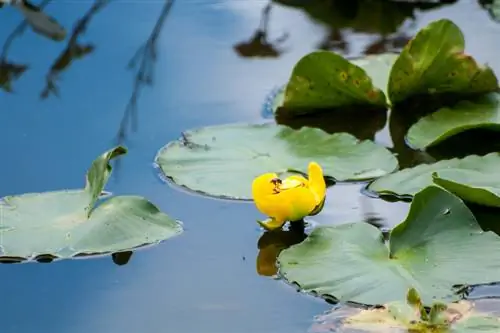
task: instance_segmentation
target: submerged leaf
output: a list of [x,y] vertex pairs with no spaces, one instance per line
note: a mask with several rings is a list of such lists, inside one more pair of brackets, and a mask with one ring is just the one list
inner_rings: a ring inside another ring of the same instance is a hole
[[471,129],[480,128],[490,129],[500,131],[500,93],[494,93],[485,96],[476,101],[463,101],[450,108],[443,108],[429,115],[422,118],[410,128],[407,134],[407,141],[409,145],[416,149],[424,149],[437,144],[452,136]]
[[0,231],[1,258],[20,258],[28,260],[47,255],[59,258],[69,258],[79,255],[99,254],[121,252],[144,245],[156,243],[181,233],[183,229],[178,222],[161,212],[151,203],[144,198],[135,196],[120,196],[108,198],[95,208],[95,203],[106,183],[111,171],[110,160],[127,152],[124,147],[118,146],[104,153],[94,161],[87,175],[87,184],[85,189],[66,190],[40,193],[31,193],[4,197],[0,205],[2,224]]
[[306,240],[281,252],[279,259],[280,272],[288,282],[297,282],[304,291],[332,296],[342,302],[347,301],[366,304],[383,304],[405,298],[408,289],[413,287],[418,291],[424,305],[430,305],[435,299],[456,300],[460,297],[451,290],[454,285],[473,285],[500,281],[500,263],[497,259],[500,252],[500,239],[492,232],[483,232],[472,213],[460,199],[451,193],[436,186],[430,186],[415,195],[406,219],[392,230],[388,245],[384,242],[384,238],[380,230],[366,223],[352,223],[335,226],[317,227]]
[[388,88],[388,95],[391,103],[395,104],[415,95],[434,95],[446,93],[465,94],[478,94],[492,92],[498,90],[498,81],[491,67],[478,65],[474,58],[464,53],[465,45],[464,37],[460,29],[451,21],[447,19],[442,19],[433,22],[421,30],[417,34],[404,48],[391,70]]
[[365,70],[339,55],[329,51],[315,51],[303,57],[295,66],[286,88],[283,107],[287,114],[299,114],[311,112],[311,110],[356,106],[372,106],[385,108],[387,104],[386,97],[382,90],[374,86],[372,80],[367,74]]
[[440,177],[445,175],[452,176],[454,180],[472,186],[481,187],[486,185],[488,181],[492,184],[499,182],[500,176],[500,153],[491,153],[483,156],[471,155],[462,159],[456,158],[441,161],[431,164],[422,164],[415,167],[401,170],[375,180],[368,186],[368,190],[382,195],[411,196],[428,186],[433,184],[433,179],[432,175],[436,172]]
[[322,166],[325,176],[332,177],[340,181],[370,179],[382,176],[397,169],[397,160],[387,149],[370,141],[360,141],[348,133],[329,134],[319,129],[305,127],[300,130],[294,130],[288,127],[268,123],[266,124],[235,124],[211,126],[184,132],[183,138],[169,143],[158,152],[155,161],[163,173],[175,183],[195,191],[214,196],[237,199],[251,199],[251,182],[259,175],[270,172],[274,172],[280,175],[289,171],[296,171],[306,174],[309,161],[314,161]]

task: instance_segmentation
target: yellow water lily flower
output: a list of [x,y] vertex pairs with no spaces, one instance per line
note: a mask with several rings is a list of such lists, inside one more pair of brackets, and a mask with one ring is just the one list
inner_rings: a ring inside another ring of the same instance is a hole
[[268,230],[272,230],[280,228],[288,221],[300,221],[306,216],[310,216],[315,215],[321,211],[324,205],[326,190],[326,186],[321,166],[315,162],[310,162],[308,166],[308,179],[298,175],[294,175],[281,180],[276,173],[269,173],[263,174],[254,179],[252,186],[252,194],[254,202],[258,210],[270,218],[265,221],[258,221],[261,226]]

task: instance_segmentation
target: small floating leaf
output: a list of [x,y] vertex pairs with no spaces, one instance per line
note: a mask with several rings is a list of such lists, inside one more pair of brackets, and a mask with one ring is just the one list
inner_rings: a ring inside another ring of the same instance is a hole
[[329,134],[321,130],[308,127],[297,130],[284,126],[268,123],[266,124],[235,124],[211,126],[184,132],[183,138],[169,143],[158,152],[155,161],[165,175],[177,184],[202,193],[220,197],[239,199],[251,199],[251,184],[254,178],[264,173],[273,172],[280,174],[290,171],[307,172],[307,166],[310,161],[315,161],[321,165],[326,176],[332,177],[340,181],[355,180],[364,180],[379,177],[397,169],[397,160],[387,149],[370,141],[360,141],[348,133]]
[[416,149],[424,149],[437,144],[457,134],[471,129],[482,128],[500,131],[500,94],[496,93],[491,93],[475,101],[464,101],[460,102],[451,108],[443,108],[429,115],[422,118],[410,128],[407,134],[407,141],[409,145]]
[[[391,231],[388,245],[379,229],[367,223],[351,223],[334,226],[323,226],[315,228],[308,238],[301,243],[284,250],[278,255],[280,272],[287,281],[298,283],[303,291],[332,296],[342,302],[353,302],[371,305],[388,303],[392,301],[405,299],[409,288],[414,287],[420,295],[423,304],[429,306],[436,300],[456,301],[461,297],[452,292],[452,287],[457,284],[473,285],[500,281],[500,264],[498,257],[500,250],[500,238],[492,232],[483,232],[472,213],[460,199],[451,193],[436,186],[430,186],[415,195],[406,219]],[[442,207],[450,207],[451,213],[447,215],[442,214]]]
[[[328,51],[315,51],[303,57],[295,66],[286,88],[283,105],[283,112],[292,115],[308,113],[313,110],[357,106],[380,107],[384,108],[388,105],[384,92],[373,84],[372,79],[363,68],[335,53]],[[382,75],[385,76],[385,68],[381,66]]]
[[435,95],[444,93],[467,94],[478,94],[492,92],[498,90],[498,81],[491,67],[478,65],[474,58],[464,53],[465,45],[464,37],[460,29],[451,21],[447,19],[442,19],[433,22],[421,30],[417,34],[404,48],[391,70],[388,88],[388,95],[391,103],[395,104],[415,95]]
[[127,196],[107,197],[101,204],[95,205],[99,195],[102,191],[111,173],[110,160],[127,152],[125,148],[118,146],[99,156],[93,163],[87,174],[87,183],[85,189],[66,190],[40,193],[31,193],[4,197],[0,206],[0,211],[2,226],[0,233],[1,258],[20,258],[29,260],[42,256],[52,256],[56,258],[70,258],[78,255],[99,254],[121,252],[144,245],[156,243],[181,233],[183,229],[179,223],[161,212],[151,203],[144,198],[136,196]]
[[[500,187],[500,154],[495,152],[483,156],[471,155],[461,159],[456,158],[447,160],[443,160],[432,164],[422,164],[412,168],[407,168],[380,178],[375,180],[368,186],[368,190],[383,195],[408,196],[412,196],[424,188],[433,184],[433,173],[437,173],[441,179],[441,176],[461,183],[480,188],[486,186],[489,180],[491,187]],[[470,198],[462,197],[463,199],[467,200]],[[486,202],[481,203],[486,204]]]

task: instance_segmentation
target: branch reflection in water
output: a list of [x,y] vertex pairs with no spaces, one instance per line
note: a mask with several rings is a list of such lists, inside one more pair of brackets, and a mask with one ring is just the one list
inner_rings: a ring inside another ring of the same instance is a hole
[[68,69],[72,62],[77,59],[81,59],[94,51],[95,47],[93,44],[80,44],[78,40],[85,32],[93,16],[106,6],[112,0],[96,0],[89,10],[77,21],[72,31],[71,36],[65,48],[51,66],[49,71],[46,76],[46,84],[40,95],[41,99],[46,99],[51,94],[59,96],[59,90],[56,84],[56,82],[59,78],[60,73]]
[[128,69],[136,69],[137,64],[138,66],[134,76],[134,81],[132,93],[127,104],[120,124],[117,136],[117,144],[121,144],[126,138],[129,126],[135,132],[138,126],[137,115],[137,104],[142,88],[148,85],[152,87],[153,81],[153,76],[158,53],[157,50],[157,42],[166,20],[174,3],[174,0],[165,0],[165,3],[153,29],[145,43],[139,48],[129,62]]
[[[321,25],[326,29],[326,33],[315,48],[319,49],[336,51],[344,55],[354,56],[376,54],[400,50],[412,36],[412,32],[416,27],[416,11],[429,11],[437,9],[445,5],[455,4],[459,0],[444,0],[435,2],[423,1],[414,1],[410,2],[382,0],[315,0],[307,1],[285,0],[272,0],[263,8],[259,26],[251,38],[247,41],[238,43],[233,46],[234,51],[241,57],[277,58],[285,52],[279,46],[290,37],[286,34],[274,41],[269,41],[269,36],[270,13],[273,7],[279,6],[293,8],[305,12],[311,20]],[[364,44],[361,52],[354,52],[350,46],[355,43]],[[365,40],[360,40],[360,36]]]
[[[14,63],[14,61],[8,60],[8,54],[13,41],[24,33],[29,24],[28,20],[24,19],[8,36],[3,44],[0,56],[0,88],[9,93],[13,92],[12,83],[21,77],[29,67],[27,64]],[[35,7],[41,12],[45,6],[49,4],[51,0],[44,0]],[[0,3],[2,8],[5,3]],[[55,40],[60,41],[60,38]],[[30,5],[32,7],[36,6]]]

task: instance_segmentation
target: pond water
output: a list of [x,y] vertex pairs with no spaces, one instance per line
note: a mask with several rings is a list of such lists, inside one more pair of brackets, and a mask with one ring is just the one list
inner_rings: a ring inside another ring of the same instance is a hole
[[[377,31],[397,28],[399,37],[410,36],[434,19],[449,18],[459,25],[465,34],[468,50],[481,62],[487,62],[500,74],[500,27],[476,1],[446,1],[452,3],[427,10],[389,9],[373,11],[352,29],[343,29],[343,42],[333,27],[342,23],[325,24],[321,15],[310,16],[298,4],[294,7],[276,3],[272,6],[268,23],[269,41],[284,39],[275,51],[268,46],[258,50],[272,56],[264,58],[244,57],[257,50],[248,47],[236,52],[233,45],[250,40],[259,25],[267,1],[217,0],[176,1],[157,36],[151,40],[156,46],[157,61],[146,60],[144,64],[154,74],[152,86],[138,87],[136,132],[127,131],[123,142],[130,150],[116,167],[107,189],[116,194],[134,194],[146,197],[163,211],[184,222],[185,233],[157,246],[135,252],[126,265],[116,265],[109,256],[83,260],[67,260],[49,264],[0,265],[3,287],[1,332],[144,333],[156,332],[215,333],[296,333],[308,331],[315,317],[332,307],[322,300],[296,292],[292,287],[257,270],[258,241],[263,234],[254,220],[262,217],[252,204],[217,200],[187,193],[165,184],[151,165],[157,150],[189,128],[223,123],[270,121],[263,118],[261,109],[267,94],[287,80],[293,66],[302,56],[324,44],[330,44],[345,55],[355,56],[384,50]],[[131,70],[126,68],[130,59],[151,35],[164,6],[162,1],[123,1],[110,2],[89,18],[85,31],[78,38],[80,44],[92,43],[96,50],[81,59],[75,59],[56,81],[59,95],[40,99],[51,65],[64,49],[69,38],[61,42],[50,41],[28,30],[12,42],[6,53],[8,61],[29,65],[29,69],[12,85],[13,92],[0,94],[0,137],[4,143],[4,159],[0,166],[0,196],[81,187],[87,167],[99,154],[116,144],[120,124],[134,95],[134,78],[141,64]],[[359,185],[339,185],[329,190],[327,203],[322,213],[312,219],[314,223],[331,224],[375,219],[387,227],[399,222],[407,215],[407,204],[386,202],[362,196]],[[44,9],[70,30],[92,7],[92,1],[55,1]],[[0,10],[0,40],[5,40],[23,18],[14,8],[5,7]],[[395,146],[388,128],[376,133],[376,140],[389,147]],[[489,295],[499,293],[497,289],[490,287],[481,292]],[[399,19],[403,12],[415,14],[413,19]],[[366,126],[360,118],[358,126]]]

